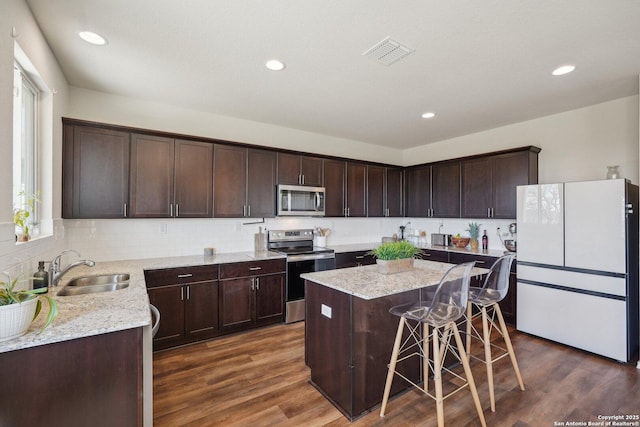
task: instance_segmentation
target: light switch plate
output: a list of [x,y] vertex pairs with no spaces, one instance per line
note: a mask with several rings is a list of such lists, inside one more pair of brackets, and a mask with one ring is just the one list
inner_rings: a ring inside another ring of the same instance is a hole
[[321,304],[321,314],[326,317],[331,319],[332,317],[332,308],[324,304]]

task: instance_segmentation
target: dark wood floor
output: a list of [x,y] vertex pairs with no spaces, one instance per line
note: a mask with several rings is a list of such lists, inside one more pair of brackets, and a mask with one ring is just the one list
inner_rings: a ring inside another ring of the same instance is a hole
[[[345,426],[436,426],[435,403],[416,391],[410,391],[389,402],[385,418],[379,418],[379,411],[375,411],[351,423],[308,383],[309,372],[304,363],[304,323],[274,326],[154,354],[154,426],[159,427],[194,426]],[[496,412],[491,414],[484,365],[472,361],[472,367],[488,426],[557,426],[561,423],[599,421],[599,415],[640,416],[640,371],[632,364],[627,365],[513,331],[511,336],[525,384],[526,390],[520,392],[508,358],[495,363]],[[469,392],[465,390],[444,401],[445,423],[449,426],[474,426],[479,424]]]

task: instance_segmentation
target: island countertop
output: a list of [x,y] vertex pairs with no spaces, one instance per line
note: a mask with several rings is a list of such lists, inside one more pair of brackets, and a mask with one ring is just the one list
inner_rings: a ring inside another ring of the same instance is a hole
[[[41,332],[48,310],[48,305],[44,300],[41,314],[31,325],[26,334],[8,341],[0,342],[0,353],[101,334],[150,325],[151,321],[147,292],[144,276],[144,270],[230,263],[283,258],[283,255],[272,252],[241,252],[237,253],[223,253],[207,257],[201,255],[102,262],[96,262],[95,267],[77,267],[67,273],[58,287],[51,287],[47,295],[54,299],[58,306],[58,315],[49,327]],[[129,287],[117,291],[71,296],[56,296],[67,282],[76,277],[115,273],[130,273]]]
[[[437,284],[443,276],[454,264],[415,259],[413,270],[392,274],[379,274],[377,265],[371,265],[301,274],[301,278],[317,283],[330,288],[368,300],[379,298]],[[480,268],[474,268],[473,275],[485,274],[488,270]]]

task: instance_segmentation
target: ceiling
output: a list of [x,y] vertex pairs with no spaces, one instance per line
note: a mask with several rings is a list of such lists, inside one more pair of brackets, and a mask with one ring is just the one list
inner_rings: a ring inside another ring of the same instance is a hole
[[[70,83],[74,86],[375,144],[404,149],[637,94],[640,64],[640,1],[632,0],[436,0],[188,0],[26,0]],[[388,67],[362,53],[388,36],[416,51]],[[107,46],[92,46],[77,38],[78,30],[92,30],[108,38]],[[573,73],[559,77],[551,76],[552,69],[568,63],[577,66]],[[263,64],[274,57],[287,63],[281,72],[268,71]],[[420,117],[426,110],[437,113],[431,120]]]

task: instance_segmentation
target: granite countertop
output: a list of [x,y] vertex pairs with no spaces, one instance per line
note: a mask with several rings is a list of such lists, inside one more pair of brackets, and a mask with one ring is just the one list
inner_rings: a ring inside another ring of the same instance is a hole
[[[487,250],[477,249],[479,250],[473,250],[469,248],[458,248],[453,246],[449,247],[443,246],[438,246],[427,244],[417,245],[422,249],[435,250],[456,253],[460,253],[486,256],[498,258],[505,254],[504,250],[489,249]],[[371,250],[379,246],[382,242],[372,242],[370,243],[349,244],[329,245],[328,247],[338,253],[365,251]]]
[[[378,265],[371,265],[301,274],[302,278],[351,295],[367,300],[378,298],[438,284],[446,271],[455,265],[453,264],[415,259],[413,270],[394,274],[384,274],[378,273]],[[489,270],[474,267],[473,274],[478,275],[485,273]]]
[[[48,305],[44,301],[42,312],[25,335],[8,341],[0,342],[0,353],[111,332],[150,325],[151,321],[147,292],[143,270],[230,263],[283,258],[283,255],[272,252],[256,253],[250,252],[224,253],[209,257],[199,256],[189,256],[101,262],[97,262],[94,268],[84,266],[75,268],[66,273],[58,287],[50,288],[48,295],[56,300],[58,305],[58,316],[48,328],[40,332],[48,311]],[[130,287],[116,291],[72,296],[56,296],[67,282],[74,278],[89,275],[111,274],[114,273],[130,273]]]

